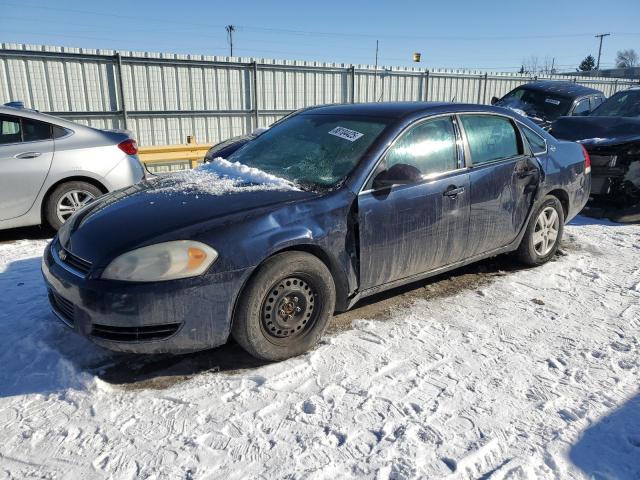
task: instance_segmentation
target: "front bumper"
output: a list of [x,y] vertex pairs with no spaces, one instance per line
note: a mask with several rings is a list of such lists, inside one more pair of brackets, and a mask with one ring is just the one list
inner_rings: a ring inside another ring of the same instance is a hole
[[250,272],[246,270],[210,274],[188,279],[151,283],[126,283],[87,278],[77,274],[52,253],[48,245],[43,256],[42,271],[54,313],[70,328],[99,345],[115,351],[147,354],[170,353],[174,354],[191,352],[215,347],[225,343],[230,333],[234,304],[240,290]]

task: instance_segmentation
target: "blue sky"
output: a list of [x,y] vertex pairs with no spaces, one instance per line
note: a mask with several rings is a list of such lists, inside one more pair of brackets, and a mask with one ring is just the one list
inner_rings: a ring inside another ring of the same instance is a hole
[[[374,63],[376,38],[380,41],[379,64],[413,66],[425,68],[462,68],[502,71],[516,71],[524,60],[536,55],[540,63],[555,57],[555,65],[561,70],[573,70],[587,54],[597,55],[598,41],[594,34],[609,32],[613,35],[604,39],[601,68],[613,66],[616,50],[633,47],[640,53],[640,1],[571,1],[499,2],[490,0],[434,2],[422,1],[265,1],[231,0],[223,1],[113,0],[106,2],[75,0],[0,0],[0,41],[96,48],[219,55],[228,55],[229,49],[224,25],[235,25],[234,47],[236,55],[263,58],[284,58],[352,63]],[[411,62],[411,52],[422,52],[423,60],[419,65]]]

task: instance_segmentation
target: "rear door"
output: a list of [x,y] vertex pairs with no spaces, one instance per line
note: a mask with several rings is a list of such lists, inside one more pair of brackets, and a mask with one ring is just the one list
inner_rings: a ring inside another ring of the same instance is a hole
[[419,122],[401,134],[388,151],[377,169],[378,173],[398,164],[410,165],[420,171],[422,179],[411,184],[375,189],[371,179],[358,198],[360,233],[360,283],[363,290],[429,271],[460,260],[465,252],[469,214],[469,175],[462,167],[462,158],[453,117],[447,116]]
[[523,227],[534,200],[541,174],[538,161],[530,152],[513,120],[505,116],[486,114],[462,114],[460,120],[466,141],[466,150],[470,160],[470,217],[467,248],[469,256],[485,253],[507,245],[513,241]]
[[52,128],[50,124],[16,116],[8,115],[0,115],[0,220],[12,219],[26,214],[32,206],[46,178],[52,162],[54,151],[54,143],[52,139]]

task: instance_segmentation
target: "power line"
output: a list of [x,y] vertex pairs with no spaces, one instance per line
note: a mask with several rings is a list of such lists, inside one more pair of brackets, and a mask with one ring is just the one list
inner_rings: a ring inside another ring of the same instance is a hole
[[[310,31],[306,30],[262,27],[243,25],[234,25],[235,30],[245,30],[259,32],[270,32],[282,34],[313,36],[357,37],[370,38],[441,40],[456,40],[471,41],[494,40],[537,39],[572,38],[592,36],[592,33],[578,33],[568,34],[564,33],[541,35],[510,35],[488,36],[475,36],[447,35],[443,36],[433,35],[396,35],[372,34],[349,32]],[[132,19],[131,15],[118,14],[110,12],[102,12],[69,8],[9,2],[3,2],[2,5],[40,9],[52,11],[77,13],[85,15],[104,16],[128,19]],[[214,27],[225,27],[229,25],[216,25],[194,22],[190,22],[173,18],[169,20],[145,15],[145,22],[157,22],[174,25],[177,23],[185,25],[206,27],[208,29]],[[616,32],[616,36],[640,36],[640,32]]]
[[[4,30],[6,32],[24,34],[31,34],[44,36],[98,40],[114,42],[121,44],[128,41],[121,38],[116,38],[71,34],[63,32],[51,32],[43,33],[42,31]],[[317,56],[326,55],[325,52],[298,51],[265,49],[247,47],[247,48],[238,49],[234,47],[234,53],[241,52],[247,54],[244,56],[254,56],[258,53],[308,56],[311,55]],[[509,70],[519,70],[522,65],[514,63],[515,64],[489,65],[464,65],[454,66],[449,62],[441,68],[453,69],[506,71]],[[407,57],[383,56],[379,56],[379,59],[385,63],[403,62],[408,63]],[[579,63],[576,59],[576,63],[555,63],[556,69],[571,69]],[[370,57],[367,55],[354,56],[365,64],[368,64]],[[176,41],[166,40],[160,44],[176,47]],[[222,46],[216,49],[223,55]],[[602,62],[601,65],[614,65],[608,62]],[[336,62],[335,58],[327,61]]]

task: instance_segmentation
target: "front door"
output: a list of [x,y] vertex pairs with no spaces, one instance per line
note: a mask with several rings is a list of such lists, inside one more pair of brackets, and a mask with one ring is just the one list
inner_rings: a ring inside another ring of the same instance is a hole
[[453,263],[464,257],[469,217],[469,175],[461,167],[461,160],[453,119],[447,116],[420,122],[406,130],[394,143],[385,156],[377,170],[383,171],[399,164],[409,165],[420,170],[421,179],[413,183],[388,187],[376,187],[371,180],[358,198],[360,233],[360,283],[363,290],[429,271]]
[[0,220],[6,220],[21,216],[27,213],[33,204],[47,176],[54,155],[54,142],[52,138],[50,124],[27,119],[22,119],[16,116],[0,115]]

